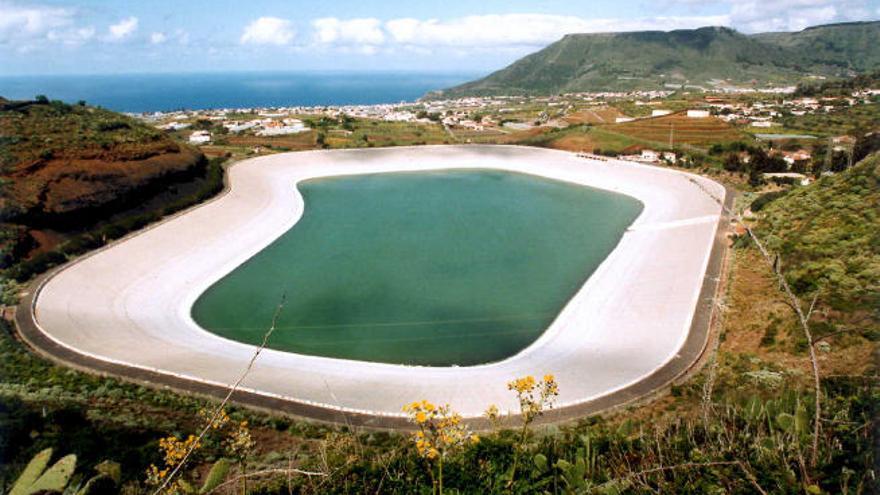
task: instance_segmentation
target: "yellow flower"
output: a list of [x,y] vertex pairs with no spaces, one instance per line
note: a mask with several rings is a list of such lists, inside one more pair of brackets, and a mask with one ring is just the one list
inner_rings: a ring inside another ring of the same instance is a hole
[[543,379],[545,383],[550,383],[555,381],[555,378],[553,374],[546,374]]
[[415,419],[417,423],[421,424],[426,422],[427,421],[427,417],[425,413],[421,411],[418,411],[415,416]]

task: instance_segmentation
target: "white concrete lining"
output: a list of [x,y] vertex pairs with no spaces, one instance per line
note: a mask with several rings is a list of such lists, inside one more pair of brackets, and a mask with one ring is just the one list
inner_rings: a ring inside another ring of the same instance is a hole
[[230,169],[231,190],[223,197],[69,266],[44,283],[34,305],[37,328],[57,343],[92,358],[216,385],[233,383],[254,351],[253,346],[230,341],[200,329],[189,316],[192,303],[207,287],[264,248],[296,223],[304,205],[294,186],[297,181],[315,177],[389,171],[482,168],[523,172],[629,194],[645,203],[645,209],[616,247],[540,338],[517,355],[497,363],[463,368],[411,367],[309,356],[266,350],[241,388],[259,394],[326,408],[384,416],[400,416],[400,405],[421,398],[449,404],[467,416],[479,416],[490,402],[512,410],[515,401],[504,385],[512,378],[528,374],[555,373],[560,384],[559,406],[575,405],[617,391],[646,377],[674,356],[688,335],[715,235],[721,208],[687,179],[692,177],[722,198],[724,188],[705,178],[627,162],[586,160],[565,152],[506,146],[445,146],[280,154],[245,161]]

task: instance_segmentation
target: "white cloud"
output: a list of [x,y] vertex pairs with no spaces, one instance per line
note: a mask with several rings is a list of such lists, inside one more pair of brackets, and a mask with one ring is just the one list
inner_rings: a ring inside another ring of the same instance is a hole
[[153,32],[150,36],[150,43],[153,44],[161,44],[167,41],[167,35],[161,32]]
[[109,38],[112,40],[122,40],[129,37],[137,30],[139,22],[138,18],[133,16],[122,20],[115,24],[109,26]]
[[402,45],[425,46],[480,47],[529,46],[542,46],[557,40],[566,34],[575,33],[668,29],[692,28],[710,25],[724,25],[730,20],[727,16],[660,17],[649,19],[588,19],[580,17],[543,14],[504,14],[470,16],[444,21],[434,19],[424,20],[405,18],[390,20],[384,25],[393,40]]
[[312,22],[316,42],[323,44],[328,44],[346,46],[368,46],[374,48],[385,43],[385,34],[382,29],[382,24],[380,20],[373,18],[358,18],[343,20],[337,18],[329,17],[317,19]]
[[260,17],[246,26],[240,39],[240,43],[245,44],[264,44],[285,45],[290,43],[295,35],[295,30],[293,29],[289,20],[273,17]]
[[833,2],[826,0],[745,0],[731,4],[731,20],[734,25],[747,32],[774,31],[797,31],[813,25],[831,22],[838,18],[838,11]]
[[717,8],[720,4],[728,10],[731,26],[748,33],[768,31],[798,31],[810,26],[841,21],[870,19],[869,6],[871,0],[723,0],[719,2],[715,0],[663,0],[669,4],[679,4],[694,8],[710,7]]
[[57,30],[50,31],[47,35],[47,39],[50,41],[56,41],[68,46],[78,46],[94,38],[96,31],[94,27],[86,27],[82,28]]
[[50,33],[55,32],[72,24],[74,12],[70,9],[55,7],[33,5],[29,6],[21,6],[0,1],[0,44],[4,44],[48,37]]

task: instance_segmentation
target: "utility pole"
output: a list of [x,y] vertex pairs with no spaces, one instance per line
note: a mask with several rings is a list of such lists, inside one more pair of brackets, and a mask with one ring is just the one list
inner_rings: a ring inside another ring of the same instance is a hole
[[669,145],[670,151],[674,150],[674,122],[672,121],[670,122],[670,126]]

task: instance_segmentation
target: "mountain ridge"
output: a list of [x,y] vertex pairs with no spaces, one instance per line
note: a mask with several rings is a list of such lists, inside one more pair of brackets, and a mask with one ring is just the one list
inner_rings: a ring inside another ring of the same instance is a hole
[[433,97],[448,97],[503,94],[551,94],[565,92],[647,89],[662,89],[665,85],[774,84],[795,84],[810,75],[834,77],[880,68],[880,50],[874,46],[880,37],[880,20],[814,26],[795,32],[744,34],[729,27],[715,26],[667,31],[636,31],[605,33],[573,33],[483,78],[435,93]]

